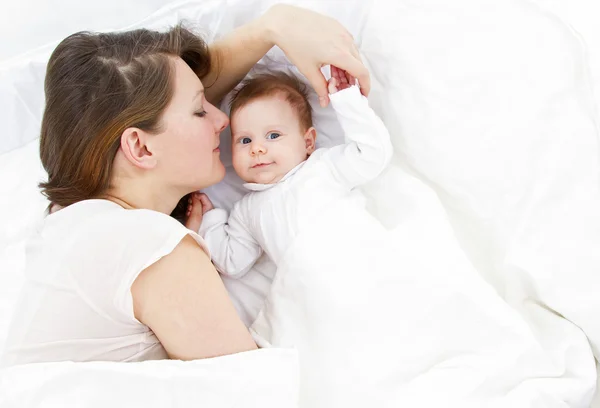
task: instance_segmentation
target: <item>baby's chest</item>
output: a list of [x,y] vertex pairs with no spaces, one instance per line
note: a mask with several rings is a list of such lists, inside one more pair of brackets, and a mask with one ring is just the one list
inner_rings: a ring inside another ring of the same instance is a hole
[[311,177],[303,177],[296,180],[292,183],[263,192],[254,205],[256,209],[255,227],[262,230],[279,229],[288,229],[296,231],[312,219],[316,213],[322,211],[324,207],[333,206],[334,202],[346,193],[339,185],[322,176],[315,175]]

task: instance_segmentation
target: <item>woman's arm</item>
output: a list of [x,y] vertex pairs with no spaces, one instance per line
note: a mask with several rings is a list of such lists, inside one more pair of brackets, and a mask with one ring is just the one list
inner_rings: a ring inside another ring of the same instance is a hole
[[323,66],[330,64],[347,71],[359,80],[363,95],[368,95],[370,88],[370,79],[368,71],[362,62],[352,36],[339,22],[327,16],[302,8],[282,4],[273,6],[262,16],[240,27],[228,35],[212,44],[210,48],[214,63],[209,74],[200,79],[205,83],[207,99],[212,103],[218,103],[248,72],[257,61],[274,45],[279,46],[290,60],[310,82],[318,95],[322,106],[326,106],[329,102],[326,80],[319,69]]
[[274,46],[273,37],[265,22],[269,18],[266,14],[236,29],[224,37],[210,44],[211,66],[210,72],[204,77],[200,78],[205,88],[205,94],[208,101],[217,106],[225,95],[235,87],[258,61]]
[[138,320],[152,329],[169,355],[171,359],[191,360],[218,356],[256,349],[257,347],[250,334],[238,316],[230,300],[221,280],[206,254],[191,236],[187,235],[171,253],[144,270],[134,282],[131,288],[134,305],[134,314]]

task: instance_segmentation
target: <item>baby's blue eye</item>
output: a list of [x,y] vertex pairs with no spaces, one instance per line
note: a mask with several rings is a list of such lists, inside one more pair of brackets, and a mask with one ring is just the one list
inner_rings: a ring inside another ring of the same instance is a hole
[[280,135],[280,134],[276,132],[272,132],[267,134],[267,139],[272,140],[276,139],[281,136]]
[[252,141],[249,137],[245,137],[241,139],[240,138],[240,143],[243,144],[248,144],[252,142]]

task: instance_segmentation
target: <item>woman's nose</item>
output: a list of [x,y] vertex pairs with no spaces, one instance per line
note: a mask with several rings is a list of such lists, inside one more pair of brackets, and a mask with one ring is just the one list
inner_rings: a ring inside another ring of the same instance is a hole
[[215,113],[213,116],[215,129],[217,133],[221,133],[229,124],[229,119],[226,114],[219,109],[213,106]]

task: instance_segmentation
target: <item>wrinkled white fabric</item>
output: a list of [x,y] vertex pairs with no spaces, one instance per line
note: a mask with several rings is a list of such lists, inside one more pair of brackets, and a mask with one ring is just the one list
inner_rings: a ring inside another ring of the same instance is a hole
[[228,408],[241,406],[251,408],[296,408],[298,401],[298,361],[296,351],[287,349],[262,349],[231,355],[186,362],[174,360],[161,360],[130,363],[98,362],[77,363],[69,362],[29,364],[17,366],[0,371],[0,408],[34,408],[57,407],[65,408],[148,407],[195,407]]
[[[594,361],[589,347],[579,347],[586,342],[585,335],[565,322],[560,327],[569,337],[569,358],[580,363],[565,373],[563,362],[553,360],[527,324],[471,266],[456,244],[450,227],[434,196],[426,192],[419,182],[393,167],[391,173],[403,191],[397,195],[404,211],[394,231],[385,231],[377,221],[366,214],[359,217],[351,206],[324,209],[300,234],[278,264],[277,273],[264,306],[251,329],[266,346],[295,347],[299,352],[301,375],[300,406],[313,408],[337,406],[412,407],[527,407],[531,406],[562,407],[565,396],[572,405],[584,407],[590,397],[589,390],[593,385]],[[552,313],[540,310],[535,321],[552,321]],[[441,249],[433,256],[428,252],[431,245]]]
[[[364,188],[369,210],[399,237],[404,233],[404,244],[391,251],[399,255],[391,262],[400,271],[438,270],[441,275],[460,276],[470,267],[483,277],[516,313],[507,318],[503,333],[521,333],[524,343],[499,348],[506,361],[502,369],[489,353],[469,354],[498,344],[484,337],[468,337],[474,328],[450,318],[452,336],[413,336],[394,353],[378,360],[377,340],[366,337],[351,359],[321,359],[302,353],[300,365],[303,372],[338,374],[345,378],[346,365],[363,363],[380,380],[387,361],[406,357],[407,346],[416,347],[415,361],[433,349],[431,363],[405,377],[390,375],[381,395],[412,391],[413,408],[455,389],[467,398],[469,386],[464,364],[455,379],[449,373],[464,354],[483,374],[472,378],[492,378],[478,395],[497,396],[497,407],[588,408],[596,387],[590,343],[599,350],[600,232],[599,61],[598,4],[597,0],[454,0],[347,1],[342,8],[337,1],[293,1],[333,16],[348,27],[371,74],[372,88],[368,102],[390,130],[395,152],[392,167]],[[46,60],[57,40],[77,29],[89,28],[86,16],[66,4],[60,13],[46,13],[44,7],[33,8],[24,19],[10,10],[11,24],[0,27],[12,39],[14,26],[26,31],[33,21],[53,21],[47,25],[33,23],[36,35],[54,44],[0,66],[0,122],[4,127],[0,139],[0,336],[14,307],[14,293],[21,285],[25,259],[23,242],[46,205],[35,185],[44,175],[40,168],[36,143],[43,104],[43,79]],[[274,0],[219,0],[203,2],[172,2],[151,17],[131,16],[137,27],[163,28],[185,18],[212,40],[262,13]],[[244,278],[223,279],[245,323],[252,324],[260,310],[282,321],[288,313],[286,308],[272,308],[269,290],[276,269],[264,254]],[[308,299],[305,304],[296,304],[295,317],[313,304],[312,294],[321,299],[341,297],[354,312],[364,303],[359,290],[339,285],[346,280],[322,282],[308,275],[303,285],[294,274],[297,285],[283,286],[285,274],[277,274],[275,287],[296,287],[290,299]],[[207,191],[213,201],[227,210],[246,193],[226,154],[230,136],[226,130],[221,137],[222,158],[228,169],[225,180]],[[313,94],[310,99],[322,146],[329,147],[341,143],[339,126],[332,108],[321,109]],[[335,358],[345,353],[335,332],[330,338],[325,323],[333,314],[306,326],[317,350],[330,350]],[[433,312],[417,323],[406,322],[404,327],[418,328],[424,333],[461,305],[450,301],[443,307],[424,306]],[[300,76],[280,50],[274,47],[255,69],[284,70]],[[18,376],[21,387],[29,386],[31,396],[48,391],[40,383],[27,383],[31,376]],[[126,28],[114,19],[103,20],[98,12],[92,28]],[[487,290],[471,308],[490,311]],[[56,394],[70,396],[67,382],[61,382]],[[175,396],[182,390],[170,382],[164,390]],[[418,306],[406,302],[404,307],[420,317]],[[142,371],[132,374],[141,385],[145,380]],[[390,300],[382,290],[380,304]],[[118,395],[106,405],[119,405]],[[325,398],[335,397],[319,386]],[[338,386],[338,397],[343,399],[345,390]],[[348,312],[349,326],[357,321]],[[170,362],[155,362],[166,369]]]

